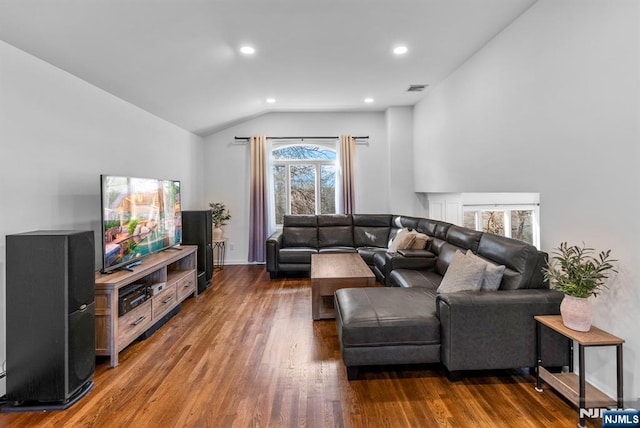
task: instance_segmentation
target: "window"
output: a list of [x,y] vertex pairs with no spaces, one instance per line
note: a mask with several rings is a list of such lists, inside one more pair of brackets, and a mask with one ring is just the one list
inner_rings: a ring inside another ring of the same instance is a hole
[[481,231],[518,239],[539,247],[538,205],[496,205],[489,208],[482,206],[478,206],[468,205],[463,207],[463,225],[469,228]]
[[285,214],[336,214],[336,148],[321,145],[297,144],[278,147],[272,150],[272,164],[275,216],[276,224],[281,226]]

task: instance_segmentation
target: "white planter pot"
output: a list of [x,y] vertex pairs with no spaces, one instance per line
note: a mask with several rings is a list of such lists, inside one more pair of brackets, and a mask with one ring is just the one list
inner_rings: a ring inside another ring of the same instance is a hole
[[223,239],[223,231],[221,228],[217,227],[213,229],[213,240],[214,240],[218,241]]
[[581,298],[565,295],[561,303],[560,308],[563,324],[570,329],[583,332],[587,332],[591,329],[592,312],[587,298]]

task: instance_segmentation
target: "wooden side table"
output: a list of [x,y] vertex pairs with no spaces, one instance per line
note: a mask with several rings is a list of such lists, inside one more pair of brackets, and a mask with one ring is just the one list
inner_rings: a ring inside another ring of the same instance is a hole
[[[624,340],[608,333],[596,327],[592,326],[589,332],[581,332],[570,329],[564,326],[560,315],[534,316],[537,322],[536,327],[537,351],[537,381],[536,390],[542,392],[542,380],[578,407],[578,427],[585,427],[585,416],[587,409],[617,406],[619,410],[623,408],[623,354],[622,347]],[[615,346],[617,362],[617,400],[612,399],[585,380],[585,373],[584,348],[597,346]],[[541,355],[541,328],[542,324],[570,339],[571,346],[570,365],[570,373],[552,373],[544,368]],[[579,356],[578,361],[578,374],[573,373],[573,341],[578,343]]]
[[217,267],[220,271],[223,269],[225,260],[226,244],[226,239],[219,240],[212,240],[213,266],[214,271]]

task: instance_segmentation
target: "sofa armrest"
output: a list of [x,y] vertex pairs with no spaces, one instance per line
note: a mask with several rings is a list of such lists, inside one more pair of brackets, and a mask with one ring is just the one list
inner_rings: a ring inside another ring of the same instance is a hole
[[283,232],[280,230],[275,232],[267,239],[266,244],[266,267],[267,271],[271,273],[273,278],[277,274],[278,270],[279,258],[279,251],[282,246],[282,238]]
[[406,249],[402,250],[398,250],[398,254],[399,254],[405,257],[431,258],[435,258],[435,254],[427,250],[421,249],[420,250],[416,249]]
[[[502,290],[494,292],[460,292],[439,294],[436,298],[436,310],[441,323],[441,360],[449,371],[536,367],[536,323],[533,317],[537,315],[559,315],[559,306],[564,294],[558,291],[546,289],[520,289],[518,290]],[[542,337],[543,360],[547,366],[564,366],[569,364],[569,343],[567,339],[544,326]]]
[[414,250],[419,252],[422,254],[415,253],[409,257],[405,256],[399,252],[397,253],[391,253],[389,252],[385,254],[385,263],[384,267],[385,285],[389,287],[389,281],[391,272],[396,269],[407,269],[422,270],[431,269],[435,266],[436,258],[434,254],[428,251],[422,250]]

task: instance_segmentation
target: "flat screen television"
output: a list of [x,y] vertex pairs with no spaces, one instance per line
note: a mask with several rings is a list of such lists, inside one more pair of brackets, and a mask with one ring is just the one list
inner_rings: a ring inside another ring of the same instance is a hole
[[105,273],[118,268],[129,267],[149,255],[180,244],[182,236],[181,217],[180,181],[105,175],[101,175],[102,249],[103,261],[102,272]]

